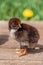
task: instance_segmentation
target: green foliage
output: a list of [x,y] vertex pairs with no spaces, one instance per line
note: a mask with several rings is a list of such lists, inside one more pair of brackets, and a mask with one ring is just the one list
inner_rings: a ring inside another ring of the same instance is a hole
[[7,20],[11,18],[12,17],[17,17],[23,20],[29,20],[27,18],[23,17],[23,15],[22,14],[24,9],[29,9],[33,10],[34,14],[34,18],[33,16],[30,20],[43,20],[43,0],[0,0],[0,20]]

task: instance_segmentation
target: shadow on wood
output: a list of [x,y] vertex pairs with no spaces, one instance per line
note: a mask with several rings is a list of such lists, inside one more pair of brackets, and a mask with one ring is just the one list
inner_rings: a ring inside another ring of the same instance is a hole
[[32,54],[39,53],[43,52],[43,45],[38,44],[37,47],[37,49],[27,49],[28,53]]
[[8,37],[10,36],[7,35],[0,35],[0,45],[1,45],[8,41]]

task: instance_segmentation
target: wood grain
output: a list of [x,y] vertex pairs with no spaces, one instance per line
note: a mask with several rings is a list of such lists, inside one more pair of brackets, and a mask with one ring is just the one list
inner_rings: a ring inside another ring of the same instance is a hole
[[[8,23],[9,22],[0,22],[0,65],[30,65],[30,64],[34,65],[38,64],[36,65],[43,65],[43,22],[37,22],[39,21],[33,22],[28,22],[28,21],[24,23],[29,24],[37,28],[39,32],[40,36],[40,39],[37,46],[39,49],[33,50],[28,52],[28,55],[27,55],[20,57],[17,55],[16,50],[19,46],[19,43],[15,40],[11,39],[9,36]],[[23,21],[22,20],[22,22],[23,22]]]

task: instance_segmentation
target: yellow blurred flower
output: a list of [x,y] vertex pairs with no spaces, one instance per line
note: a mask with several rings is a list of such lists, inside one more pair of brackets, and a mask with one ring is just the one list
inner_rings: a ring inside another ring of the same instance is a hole
[[26,9],[23,11],[23,16],[28,18],[33,16],[34,14],[32,10]]

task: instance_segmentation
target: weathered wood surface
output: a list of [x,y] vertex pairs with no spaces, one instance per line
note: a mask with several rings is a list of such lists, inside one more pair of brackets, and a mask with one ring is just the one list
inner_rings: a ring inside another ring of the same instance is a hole
[[26,22],[24,23],[29,24],[37,28],[39,32],[40,36],[40,39],[37,46],[38,47],[40,48],[35,50],[29,51],[28,55],[22,56],[23,57],[18,57],[18,55],[16,53],[16,48],[18,48],[19,44],[17,41],[10,38],[9,37],[8,23],[9,22],[0,22],[0,65],[30,65],[30,64],[34,65],[38,64],[36,65],[43,65],[43,22],[39,22],[35,21],[37,22]]

